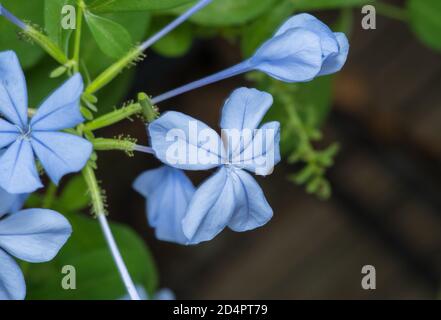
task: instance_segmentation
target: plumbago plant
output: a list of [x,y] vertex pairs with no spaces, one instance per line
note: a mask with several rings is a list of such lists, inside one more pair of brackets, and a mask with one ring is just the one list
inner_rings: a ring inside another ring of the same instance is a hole
[[[273,212],[261,189],[250,173],[267,176],[281,159],[279,145],[281,134],[279,121],[262,121],[274,102],[271,93],[249,88],[237,88],[225,102],[220,121],[221,135],[203,123],[187,115],[173,111],[161,114],[156,105],[178,95],[224,79],[253,71],[267,76],[261,83],[268,81],[274,89],[296,83],[307,83],[316,78],[338,72],[345,64],[349,49],[348,40],[343,33],[335,32],[312,15],[304,13],[289,16],[243,61],[223,71],[152,98],[146,93],[139,93],[134,100],[115,110],[105,110],[97,93],[117,82],[121,72],[144,57],[144,52],[180,26],[185,30],[185,22],[190,19],[212,23],[221,23],[212,13],[232,10],[227,19],[243,22],[262,14],[272,1],[250,2],[226,2],[214,0],[108,1],[45,1],[45,31],[26,19],[18,19],[7,0],[0,7],[1,15],[21,32],[22,37],[32,41],[58,64],[50,73],[50,78],[60,78],[61,83],[51,87],[52,93],[39,104],[30,101],[22,66],[32,64],[33,54],[23,55],[21,63],[14,50],[0,52],[0,198],[0,299],[25,299],[27,279],[29,298],[118,298],[124,295],[124,287],[131,300],[154,296],[157,289],[156,276],[150,255],[140,240],[129,229],[117,225],[111,228],[107,220],[106,198],[97,177],[99,151],[120,150],[130,155],[136,152],[148,153],[161,161],[165,166],[142,173],[134,183],[134,189],[147,198],[148,223],[154,228],[158,239],[188,245],[209,241],[227,227],[239,233],[263,226],[271,219]],[[175,12],[178,16],[151,35],[146,41],[133,46],[130,34],[123,26],[101,14],[108,12],[132,11],[141,12],[160,9]],[[142,144],[131,138],[110,138],[97,136],[96,131],[136,115],[147,125],[150,141]],[[102,52],[114,59],[97,73],[87,59],[87,31]],[[67,264],[78,268],[78,289],[62,290],[59,273]],[[76,28],[71,32],[60,27],[61,11],[66,3],[76,6]],[[215,168],[216,172],[196,189],[182,170],[207,170]],[[81,173],[71,179],[57,198],[57,186],[65,174]],[[89,201],[96,221],[82,217],[78,213]],[[38,266],[17,263],[14,258],[30,263],[46,262],[54,258],[66,242],[58,257],[50,264]],[[45,172],[50,180],[43,195],[35,191],[44,187],[40,176]],[[329,150],[316,157],[318,162],[331,157],[334,152]],[[325,189],[322,177],[314,180],[316,190]],[[168,52],[170,46],[163,41],[158,50]],[[29,93],[33,90],[34,81],[29,81]],[[27,206],[35,209],[21,209],[27,198]],[[108,262],[112,258],[119,272]],[[100,228],[104,237],[99,236]]]

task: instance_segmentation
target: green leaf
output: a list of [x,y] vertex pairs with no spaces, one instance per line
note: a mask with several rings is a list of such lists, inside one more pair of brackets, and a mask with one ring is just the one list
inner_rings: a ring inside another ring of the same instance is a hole
[[50,78],[56,78],[61,76],[67,72],[67,67],[63,66],[58,67],[52,71],[49,75]]
[[288,0],[294,5],[294,9],[298,11],[299,10],[308,10],[331,9],[335,9],[339,8],[352,7],[363,6],[367,4],[375,2],[375,0]]
[[[37,46],[21,39],[18,34],[18,28],[0,15],[0,51],[9,50],[14,50],[18,56],[21,64],[24,69],[34,66],[44,55],[44,51]],[[43,19],[44,0],[38,0],[26,1],[26,5],[22,1],[12,0],[2,0],[1,4],[19,18],[37,24],[42,25],[44,18]]]
[[[99,59],[97,59],[97,50],[99,50],[98,46],[90,30],[86,28],[83,30],[82,47],[81,56],[87,67],[91,78],[95,78],[102,71],[116,61],[116,59],[111,57],[100,55]],[[106,14],[102,16],[105,18],[114,21],[119,24],[124,26],[130,34],[135,43],[146,39],[148,28],[150,24],[150,15],[141,12],[136,13],[128,12],[130,13]]]
[[74,5],[76,1],[72,0],[45,0],[44,14],[45,22],[45,29],[50,39],[62,49],[66,54],[68,51],[68,42],[73,30],[68,28],[67,30],[62,27],[62,10],[63,6],[68,5]]
[[64,188],[60,196],[56,201],[54,207],[62,211],[76,211],[81,210],[87,207],[89,203],[89,197],[87,193],[87,186],[82,175],[76,175],[70,180]]
[[106,18],[95,15],[90,12],[86,11],[85,14],[86,21],[90,29],[93,36],[102,52],[112,58],[119,58],[129,51],[132,45],[132,42],[130,34],[123,26],[113,21]]
[[195,1],[193,0],[97,0],[92,2],[90,6],[88,6],[89,10],[90,10],[96,13],[122,12],[133,11],[142,11],[161,10],[170,9]]
[[[190,21],[205,26],[225,26],[242,25],[258,17],[268,11],[277,0],[220,0],[222,1],[215,0],[205,8],[190,18]],[[185,6],[173,11],[177,14],[180,14],[191,6]]]
[[[104,88],[98,92],[98,115],[103,114],[106,112],[112,111],[114,107],[121,103],[129,88],[134,75],[134,67],[120,74],[117,78]],[[81,57],[87,66],[90,77],[95,78],[101,72],[115,61],[115,59],[102,55],[97,60],[97,52],[99,49],[90,31],[86,28],[83,33]],[[124,12],[116,14],[107,14],[104,16],[126,27],[135,42],[139,42],[146,39],[148,28],[150,24],[150,16],[144,12]]]
[[411,27],[424,44],[436,50],[441,51],[441,1],[437,0],[409,0],[407,3],[410,19],[410,23]]
[[[176,57],[181,56],[188,52],[191,47],[192,43],[192,37],[193,31],[189,23],[185,23],[173,31],[156,43],[154,44],[153,49],[160,54],[167,57]],[[152,30],[152,34],[153,34],[161,29],[170,22],[170,19],[163,17],[158,17],[153,21]]]
[[[67,214],[66,216],[72,225],[73,233],[71,237],[55,259],[49,263],[41,264],[26,264],[24,269],[27,282],[28,299],[108,299],[112,300],[120,298],[125,294],[125,290],[113,260],[105,242],[97,220],[77,214]],[[135,283],[143,286],[151,294],[156,291],[158,282],[156,269],[151,255],[144,243],[130,228],[112,222],[111,228],[126,264]],[[65,290],[60,286],[64,275],[60,272],[65,265],[75,266],[76,272],[76,290]]]

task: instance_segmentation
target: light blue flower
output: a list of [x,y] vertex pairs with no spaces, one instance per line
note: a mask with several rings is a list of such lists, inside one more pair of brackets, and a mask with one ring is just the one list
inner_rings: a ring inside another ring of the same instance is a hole
[[275,33],[272,37],[260,46],[252,57],[234,66],[220,72],[165,93],[152,99],[152,103],[158,103],[178,95],[218,81],[254,70],[259,70],[276,79],[289,83],[310,81],[319,76],[331,74],[340,71],[345,64],[349,50],[349,43],[344,33],[333,33],[329,27],[313,16],[305,13],[296,15],[287,20]]
[[[218,171],[198,188],[191,199],[182,222],[182,229],[188,244],[195,244],[212,239],[226,227],[238,232],[248,231],[264,225],[271,219],[273,212],[257,182],[245,170],[252,171],[260,175],[269,175],[280,160],[279,142],[280,138],[280,126],[278,122],[272,122],[265,124],[257,131],[258,125],[272,104],[273,100],[270,94],[253,89],[242,88],[234,91],[223,107],[221,124],[222,132],[222,139],[204,123],[178,112],[168,112],[150,124],[148,128],[155,155],[164,163],[177,168],[189,170],[205,170],[218,167]],[[185,151],[175,159],[171,159],[173,147],[178,142],[177,150]],[[176,142],[170,136],[170,132],[189,132],[189,135],[181,135]],[[170,215],[174,214],[161,208],[154,211],[159,214]],[[190,130],[202,135],[202,140],[192,138]],[[239,139],[231,139],[233,130],[240,133]],[[262,136],[262,132],[273,132],[269,139]],[[164,196],[163,202],[173,202],[173,198]],[[152,189],[145,189],[145,195],[150,196]],[[193,161],[196,154],[204,157],[195,159],[205,161]],[[158,189],[163,188],[165,183],[173,184],[165,180]],[[180,181],[175,178],[173,185]],[[155,184],[148,185],[154,190]],[[243,133],[251,131],[251,136]]]
[[52,260],[69,237],[72,231],[70,224],[61,214],[50,210],[42,209],[27,209],[3,217],[0,221],[0,300],[20,300],[25,298],[26,294],[26,287],[23,275],[17,263],[13,257],[32,263],[37,263],[46,262]]
[[148,221],[151,227],[155,229],[156,237],[161,240],[183,244],[186,244],[188,241],[183,232],[182,221],[185,215],[187,207],[194,193],[195,189],[192,183],[186,175],[180,170],[167,166],[163,166],[156,169],[146,171],[139,176],[135,181],[133,185],[134,189],[147,198],[146,209]]
[[302,82],[309,81],[317,76],[331,74],[340,71],[346,61],[349,50],[349,44],[346,36],[342,33],[333,33],[328,26],[310,14],[303,13],[294,16],[287,20],[277,31],[272,38],[263,44],[249,61],[253,68],[264,72],[277,79],[287,82]]
[[7,148],[0,159],[0,187],[11,193],[28,193],[34,191],[42,186],[35,164],[34,153],[55,185],[67,173],[76,172],[82,169],[89,158],[92,151],[92,144],[81,137],[59,131],[64,129],[71,128],[82,122],[83,118],[79,108],[79,102],[83,89],[83,83],[80,74],[76,74],[50,95],[41,105],[32,119],[28,122],[28,104],[26,82],[16,54],[11,51],[0,52],[0,112],[4,119],[0,119],[0,148]]

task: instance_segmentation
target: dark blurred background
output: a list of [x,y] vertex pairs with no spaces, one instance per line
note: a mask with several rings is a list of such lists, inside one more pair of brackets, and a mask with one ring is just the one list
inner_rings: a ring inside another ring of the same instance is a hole
[[[438,291],[441,257],[441,107],[441,56],[420,43],[404,23],[377,16],[377,30],[362,30],[360,24],[361,16],[354,10],[355,20],[348,63],[335,82],[335,99],[331,114],[324,127],[325,144],[336,140],[342,146],[335,165],[327,174],[333,189],[332,199],[323,202],[287,180],[286,175],[298,169],[282,162],[271,176],[258,179],[274,211],[274,218],[264,227],[252,232],[236,233],[226,230],[212,241],[193,247],[185,247],[158,241],[147,224],[144,209],[144,199],[130,188],[136,176],[145,170],[160,166],[150,155],[137,154],[131,159],[114,151],[100,155],[100,177],[108,194],[111,218],[134,227],[152,249],[160,274],[160,286],[171,288],[181,299],[251,299],[366,298],[370,299],[435,298]],[[149,52],[148,58],[138,65],[136,80],[127,98],[133,98],[139,90],[155,95],[229,66],[241,60],[240,50],[230,42],[218,38],[196,42],[188,55],[178,59],[166,59]],[[252,86],[242,76],[180,96],[160,105],[161,111],[174,110],[186,113],[216,127],[221,106],[232,90],[240,86]],[[105,137],[126,133],[146,139],[145,128],[138,122],[125,122],[101,132]],[[361,287],[363,265],[374,265],[377,273],[377,290],[365,291]],[[190,175],[194,183],[200,183],[209,173]]]

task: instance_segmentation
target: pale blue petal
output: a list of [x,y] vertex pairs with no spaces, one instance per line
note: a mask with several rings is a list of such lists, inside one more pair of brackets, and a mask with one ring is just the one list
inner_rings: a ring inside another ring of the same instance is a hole
[[154,296],[154,300],[176,300],[176,297],[173,291],[167,288],[164,288],[157,291]]
[[272,218],[273,212],[266,199],[261,188],[259,186],[253,177],[252,177],[246,172],[242,170],[234,170],[233,176],[235,183],[234,183],[236,198],[236,208],[232,217],[228,225],[231,229],[237,232],[242,232],[255,229],[264,225]]
[[341,70],[346,62],[348,56],[349,50],[349,43],[347,37],[342,33],[335,33],[335,36],[338,42],[339,46],[339,50],[337,54],[332,54],[324,61],[321,72],[320,71],[319,75],[326,75],[335,73]]
[[4,214],[16,212],[16,211],[20,210],[26,200],[28,196],[28,194],[11,194],[0,188],[0,216],[1,218]]
[[15,126],[8,122],[3,119],[0,119],[0,149],[8,146],[18,139],[20,135],[20,131],[19,131],[18,127]]
[[17,194],[11,194],[0,188],[0,218],[4,215],[10,212],[10,209],[18,196]]
[[205,124],[191,117],[179,112],[167,112],[148,126],[149,135],[151,140],[151,144],[157,158],[164,163],[176,168],[188,170],[207,170],[219,166],[222,162],[222,152],[223,148],[221,139],[217,133]]
[[27,128],[27,115],[28,101],[26,83],[24,75],[18,59],[14,51],[5,51],[0,53],[0,113],[7,119],[22,128]]
[[144,172],[135,181],[133,185],[134,189],[147,198],[146,209],[149,223],[155,230],[156,237],[161,240],[184,244],[188,241],[183,233],[182,224],[182,220],[186,212],[187,207],[194,193],[194,186],[186,175],[180,170],[167,166],[162,167]]
[[32,133],[32,137],[31,141],[34,151],[48,175],[55,184],[58,184],[59,180],[66,174],[80,171],[86,164],[92,152],[92,144],[88,141],[78,136],[61,132],[50,132],[38,131]]
[[0,247],[13,256],[25,261],[34,263],[45,262],[53,259],[72,233],[72,229],[66,218],[62,215],[54,211],[46,209],[27,209],[10,215],[0,221]]
[[251,142],[253,135],[253,130],[256,129],[271,106],[273,102],[273,97],[268,93],[253,89],[241,88],[234,91],[225,103],[222,110],[221,124],[223,142],[227,147],[229,156],[239,153]]
[[292,29],[267,41],[257,50],[255,54],[250,60],[253,68],[262,71],[279,80],[287,82],[304,82],[312,80],[320,71],[322,63],[322,57],[321,40],[319,36],[313,32],[305,29]]
[[35,161],[30,142],[26,139],[20,139],[11,144],[0,159],[0,187],[10,193],[15,193],[19,194],[24,193],[30,193],[42,187],[42,185],[36,168]]
[[190,244],[197,244],[201,242],[211,240],[225,228],[229,222],[234,212],[236,203],[233,181],[230,170],[223,166],[218,171],[201,185],[196,191],[190,203],[186,214],[183,220],[183,225],[184,233],[188,239]]
[[23,300],[26,295],[26,287],[24,277],[20,268],[15,260],[11,256],[1,249],[0,250],[0,300]]
[[83,89],[83,81],[81,75],[77,73],[63,84],[46,99],[38,109],[36,114],[33,116],[30,124],[33,131],[52,131],[72,128],[84,121],[80,111],[80,100]]
[[280,122],[270,122],[265,124],[257,131],[253,137],[253,141],[238,155],[232,159],[232,164],[237,167],[250,171],[256,174],[265,176],[272,173],[275,165],[279,163],[281,159],[280,150]]
[[18,194],[16,197],[16,199],[12,204],[10,208],[10,213],[14,213],[22,209],[26,201],[29,197],[30,194],[28,193],[24,193],[26,194]]
[[226,101],[222,109],[221,126],[222,129],[236,129],[241,130],[245,128],[248,129],[254,129],[258,127],[264,116],[271,106],[273,102],[272,95],[268,93],[254,89],[246,88],[239,88],[234,91]]
[[292,30],[296,28],[300,28],[308,30],[313,32],[320,37],[322,52],[323,57],[325,58],[332,54],[338,53],[339,47],[335,36],[328,26],[313,16],[307,13],[303,13],[294,16],[286,21],[279,29],[276,33],[276,36],[281,35],[287,31]]

